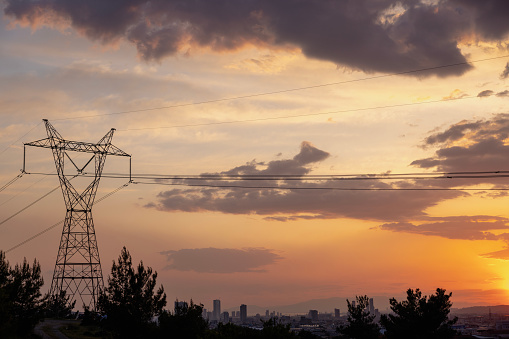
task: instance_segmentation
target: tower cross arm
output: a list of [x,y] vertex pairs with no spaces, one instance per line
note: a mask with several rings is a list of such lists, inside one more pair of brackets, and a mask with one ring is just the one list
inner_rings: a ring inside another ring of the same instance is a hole
[[130,157],[131,156],[117,147],[111,144],[99,144],[84,142],[71,141],[62,139],[50,138],[43,139],[23,144],[26,146],[32,146],[46,148],[57,148],[66,151],[72,151],[88,153],[109,155],[122,156]]

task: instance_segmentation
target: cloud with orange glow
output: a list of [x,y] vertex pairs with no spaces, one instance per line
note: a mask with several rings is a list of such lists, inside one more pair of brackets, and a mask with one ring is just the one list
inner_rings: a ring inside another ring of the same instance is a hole
[[272,250],[264,248],[245,248],[241,249],[221,248],[196,248],[192,249],[171,250],[160,253],[166,256],[170,263],[164,268],[169,269],[183,271],[193,271],[201,273],[221,273],[256,272],[256,273],[265,272],[261,267],[276,263],[283,258]]
[[[459,191],[428,191],[394,190],[398,188],[437,187],[435,183],[426,181],[425,185],[404,181],[400,181],[389,183],[379,179],[360,177],[355,180],[338,180],[330,179],[316,182],[313,178],[298,178],[311,173],[313,166],[328,158],[329,153],[319,149],[305,140],[301,145],[300,152],[291,159],[274,160],[266,163],[253,161],[216,174],[224,176],[239,175],[247,175],[259,177],[254,181],[244,181],[239,183],[213,179],[202,181],[204,185],[218,187],[192,187],[184,189],[176,189],[160,192],[157,197],[157,201],[148,203],[146,207],[170,212],[175,211],[196,212],[213,211],[231,214],[255,214],[265,216],[267,220],[288,221],[303,219],[322,219],[349,218],[384,221],[389,220],[405,220],[426,216],[424,210],[445,200],[462,196],[466,194]],[[262,179],[264,175],[292,175],[298,177],[282,178],[277,182]],[[192,186],[196,183],[189,179],[175,180],[173,183]],[[203,176],[213,174],[204,172]],[[378,190],[375,195],[373,190]]]
[[455,67],[433,69],[425,73],[413,74],[420,77],[434,75],[442,77],[462,74],[473,67],[468,65],[459,45],[472,40],[502,43],[506,41],[509,25],[504,15],[509,9],[506,1],[493,0],[475,1],[397,1],[393,0],[323,1],[306,0],[297,2],[290,0],[273,1],[269,0],[235,1],[220,0],[206,1],[170,0],[93,1],[79,2],[68,0],[44,0],[28,1],[6,0],[4,12],[15,24],[28,25],[35,29],[42,26],[57,27],[69,27],[92,40],[104,44],[116,43],[121,40],[127,41],[135,46],[141,59],[159,61],[178,52],[204,48],[218,52],[233,52],[246,46],[255,46],[277,50],[283,49],[299,50],[308,57],[326,61],[366,72],[398,72],[451,64],[459,64]]

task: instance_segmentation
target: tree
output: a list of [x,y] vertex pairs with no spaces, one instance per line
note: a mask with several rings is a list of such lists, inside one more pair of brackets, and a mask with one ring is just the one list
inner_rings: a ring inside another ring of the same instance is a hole
[[203,304],[197,305],[191,300],[189,305],[183,305],[176,302],[175,305],[175,309],[173,314],[165,310],[159,317],[159,326],[160,336],[163,338],[177,338],[188,339],[203,338],[208,330],[208,323],[202,316],[203,308]]
[[108,287],[100,294],[98,302],[98,309],[102,314],[106,316],[105,324],[118,335],[123,338],[131,338],[146,337],[146,332],[150,326],[153,317],[161,314],[166,303],[166,295],[162,286],[155,293],[154,291],[156,284],[157,272],[153,272],[150,267],[145,268],[142,260],[135,270],[132,264],[132,259],[127,249],[123,247],[117,263],[113,262],[111,274],[108,278]]
[[348,338],[357,339],[367,339],[378,338],[380,334],[380,328],[378,324],[374,322],[375,315],[369,313],[368,309],[369,303],[369,298],[366,296],[356,296],[356,303],[355,307],[347,298],[348,312],[347,325],[339,329],[340,333]]
[[11,314],[10,313],[10,301],[9,297],[8,288],[10,277],[10,271],[9,262],[6,260],[4,251],[0,251],[0,334],[6,334]]
[[408,338],[415,339],[441,339],[452,338],[456,332],[451,328],[456,322],[458,318],[450,319],[448,318],[452,304],[450,300],[452,293],[446,294],[444,289],[438,288],[435,294],[428,297],[423,296],[419,289],[414,290],[410,289],[407,292],[407,300],[399,302],[394,298],[390,299],[391,310],[395,314],[382,315],[381,324],[385,327],[387,338],[392,339]]
[[290,330],[291,324],[284,324],[276,318],[271,318],[267,321],[263,321],[263,328],[261,332],[263,338],[282,339],[291,338],[295,338],[295,336]]
[[74,307],[76,303],[76,300],[70,302],[70,296],[66,296],[66,291],[63,290],[62,289],[58,295],[47,295],[46,313],[46,317],[59,318],[67,318],[71,314]]
[[41,273],[41,267],[36,259],[31,267],[25,258],[22,265],[15,265],[15,269],[11,269],[3,251],[0,251],[0,337],[21,337],[28,336],[38,322],[43,318],[46,298],[42,297],[40,290],[44,282]]

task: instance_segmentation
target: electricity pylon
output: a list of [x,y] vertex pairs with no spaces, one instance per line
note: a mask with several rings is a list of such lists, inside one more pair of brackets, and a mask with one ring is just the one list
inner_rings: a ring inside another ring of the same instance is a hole
[[[64,290],[71,301],[76,300],[78,308],[80,300],[84,306],[95,309],[100,291],[104,288],[104,284],[92,214],[92,208],[107,155],[124,156],[129,157],[131,156],[110,143],[115,129],[111,129],[97,144],[65,140],[47,120],[43,119],[47,133],[47,138],[24,144],[26,146],[48,148],[52,150],[58,176],[67,210],[60,242],[50,291],[50,295],[58,296]],[[70,175],[64,173],[67,158],[76,169],[78,175],[83,174],[83,170],[94,160],[95,164],[95,173],[91,182],[80,194],[70,182]],[[80,169],[67,153],[72,151],[93,154],[86,164]],[[22,168],[25,170],[25,160]]]

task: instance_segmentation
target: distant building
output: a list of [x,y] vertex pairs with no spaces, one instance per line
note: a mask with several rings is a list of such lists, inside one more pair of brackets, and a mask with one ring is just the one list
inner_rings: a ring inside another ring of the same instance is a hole
[[222,313],[221,317],[220,322],[222,322],[226,324],[227,323],[229,323],[229,312],[226,311]]
[[268,318],[269,318],[270,314],[268,308],[265,312],[265,317]]
[[309,319],[310,317],[312,321],[318,321],[318,311],[316,310],[310,310],[309,313]]
[[213,307],[212,316],[212,320],[218,321],[220,320],[221,310],[221,304],[220,300],[216,299],[218,300],[213,300]]
[[373,298],[370,298],[369,301],[369,312],[371,315],[375,315],[375,311]]
[[336,308],[334,310],[334,315],[335,319],[339,319],[340,317],[340,309]]
[[243,324],[244,323],[247,321],[247,305],[243,304],[241,304],[240,309],[240,320]]

